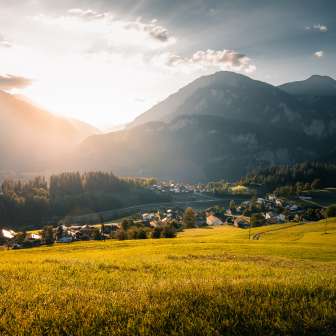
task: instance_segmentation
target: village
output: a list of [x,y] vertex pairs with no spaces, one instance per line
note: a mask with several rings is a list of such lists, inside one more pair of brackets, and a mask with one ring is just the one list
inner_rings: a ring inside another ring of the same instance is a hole
[[[234,200],[229,201],[228,206],[214,205],[204,209],[194,209],[190,207],[178,207],[154,208],[150,211],[142,212],[141,211],[120,219],[106,222],[102,219],[100,223],[84,225],[67,223],[61,220],[55,226],[49,225],[40,230],[21,232],[5,229],[0,232],[0,243],[8,248],[18,249],[27,248],[56,243],[70,243],[78,241],[99,240],[115,239],[120,240],[132,239],[163,238],[174,238],[179,231],[190,228],[211,227],[221,225],[228,225],[242,229],[273,224],[280,224],[290,222],[302,222],[317,221],[323,218],[323,214],[320,208],[312,206],[302,205],[309,197],[298,196],[297,203],[271,194],[264,197],[253,196],[250,200],[246,200],[239,203]],[[203,188],[190,185],[178,185],[168,184],[166,185],[156,185],[152,187],[164,192],[183,193],[193,193],[207,192]]]

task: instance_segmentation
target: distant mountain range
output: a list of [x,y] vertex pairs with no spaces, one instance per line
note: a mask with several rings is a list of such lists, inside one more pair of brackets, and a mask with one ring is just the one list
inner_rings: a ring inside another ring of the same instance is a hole
[[336,81],[328,76],[324,76],[314,75],[306,80],[287,83],[279,86],[279,88],[288,93],[292,95],[299,96],[321,96],[325,97],[332,96],[336,96]]
[[332,89],[336,82],[329,77],[313,76],[306,81],[286,84],[278,87],[231,72],[219,72],[215,74],[200,78],[180,90],[138,117],[124,131],[90,137],[82,143],[76,157],[78,167],[88,167],[92,169],[111,169],[118,174],[153,176],[189,180],[237,179],[253,168],[279,164],[292,164],[300,161],[317,159],[322,155],[327,154],[336,144],[336,109],[335,98]]
[[93,127],[87,124],[77,120],[67,119],[56,116],[36,106],[26,98],[0,91],[0,171],[11,171],[22,172],[49,169],[54,162],[64,156],[67,152],[72,150],[84,139],[91,135],[98,133],[99,131]]
[[[281,164],[293,164],[301,161],[332,157],[336,149],[336,81],[329,77],[321,76],[313,76],[304,81],[284,84],[278,87],[232,72],[219,72],[212,75],[199,78],[138,117],[123,130],[102,134],[91,135],[78,145],[72,153],[64,156],[58,169],[99,170],[107,170],[123,176],[153,176],[165,179],[176,179],[190,181],[205,181],[219,179],[237,180],[252,168]],[[33,134],[39,134],[40,139],[54,139],[60,136],[60,144],[69,143],[73,144],[86,134],[76,131],[70,121],[56,119],[50,124],[63,125],[47,131],[42,128]],[[95,130],[88,128],[87,133],[95,134]],[[42,122],[36,122],[35,129]]]

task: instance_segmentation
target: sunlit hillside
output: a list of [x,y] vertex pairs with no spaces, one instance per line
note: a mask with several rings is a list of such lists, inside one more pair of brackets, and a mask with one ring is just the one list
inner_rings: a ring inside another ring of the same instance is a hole
[[1,310],[0,335],[66,335],[164,335],[168,334],[201,335],[255,335],[302,334],[331,335],[336,333],[335,321],[336,285],[336,221],[330,218],[327,223],[327,235],[324,221],[312,224],[272,226],[252,229],[252,236],[262,232],[258,240],[248,240],[249,231],[225,226],[214,228],[186,230],[175,239],[115,242],[117,241],[85,242],[16,251],[3,251],[0,255],[0,304]]
[[90,135],[98,133],[98,130],[91,126],[79,121],[60,117],[52,114],[45,110],[36,106],[32,103],[24,98],[16,96],[0,90],[0,171],[11,170],[19,172],[32,171],[40,171],[43,169],[54,169],[61,163],[54,160],[64,156],[65,153],[72,149],[81,141]]

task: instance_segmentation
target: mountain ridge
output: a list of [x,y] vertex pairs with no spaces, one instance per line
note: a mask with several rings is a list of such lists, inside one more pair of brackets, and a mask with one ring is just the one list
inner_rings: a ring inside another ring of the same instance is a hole
[[336,125],[336,115],[332,112],[321,113],[321,109],[311,102],[290,94],[275,86],[232,72],[220,72],[215,74],[199,78],[170,96],[140,116],[123,131],[90,137],[83,142],[76,154],[76,159],[73,167],[80,168],[113,170],[118,174],[144,176],[154,176],[165,179],[202,180],[226,179],[236,180],[253,168],[281,164],[292,164],[302,161],[315,159],[325,151],[326,144],[335,143]]
[[94,128],[85,123],[75,120],[71,120],[57,116],[41,108],[34,105],[28,100],[16,96],[4,91],[0,91],[0,155],[3,159],[0,163],[0,170],[8,170],[21,171],[30,170],[49,169],[52,162],[62,156],[66,152],[73,148],[84,139],[94,132]]
[[290,82],[281,85],[277,87],[290,94],[298,96],[308,96],[306,95],[315,96],[336,96],[336,80],[329,76],[313,75],[305,80]]

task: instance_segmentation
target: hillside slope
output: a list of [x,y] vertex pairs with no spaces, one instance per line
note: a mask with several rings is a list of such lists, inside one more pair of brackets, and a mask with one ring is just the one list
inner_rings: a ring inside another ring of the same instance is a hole
[[265,128],[257,124],[211,116],[188,116],[177,118],[169,123],[155,122],[118,132],[90,137],[82,143],[76,154],[76,165],[72,167],[77,169],[84,167],[91,170],[100,169],[112,169],[116,174],[144,176],[154,176],[165,179],[180,179],[190,181],[204,181],[225,178],[231,180],[237,180],[248,171],[256,167],[280,164],[286,164],[313,158],[313,151],[321,151],[320,144],[310,137],[304,134],[299,134],[294,131],[277,128]]
[[[187,230],[174,239],[157,239],[118,241],[114,240],[83,242],[17,251],[0,251],[0,279],[2,315],[0,321],[0,330],[3,335],[40,334],[121,335],[139,334],[152,335],[260,335],[260,329],[263,335],[334,335],[336,331],[335,293],[336,289],[336,234],[327,235],[317,232],[315,241],[249,240],[247,231],[230,227],[219,227],[212,229],[197,229]],[[304,224],[301,228],[309,228],[314,233],[317,224]]]
[[0,170],[10,170],[17,171],[36,170],[48,168],[52,168],[53,161],[71,149],[88,136],[99,132],[92,127],[84,123],[74,120],[68,120],[64,118],[56,116],[42,109],[35,106],[27,100],[23,99],[0,90]]
[[124,131],[88,138],[80,147],[75,156],[74,168],[111,169],[121,175],[141,175],[194,181],[221,179],[236,180],[254,168],[280,164],[291,164],[307,160],[317,159],[323,155],[330,156],[336,145],[336,121],[335,106],[328,105],[332,109],[325,109],[318,103],[314,104],[284,91],[269,84],[253,80],[245,76],[230,72],[220,72],[196,80],[140,116]]
[[292,82],[277,86],[282,90],[292,95],[302,96],[303,95],[308,96],[306,95],[313,96],[336,96],[336,81],[332,78],[328,76],[314,75],[305,80]]
[[293,97],[271,85],[266,83],[254,80],[246,76],[231,72],[225,71],[221,71],[209,76],[199,78],[137,118],[129,125],[132,126],[143,124],[149,121],[162,121],[169,122],[180,116],[197,115],[209,115],[247,122],[269,124],[273,126],[291,128],[294,123],[302,125],[306,122],[303,118],[304,107]]

